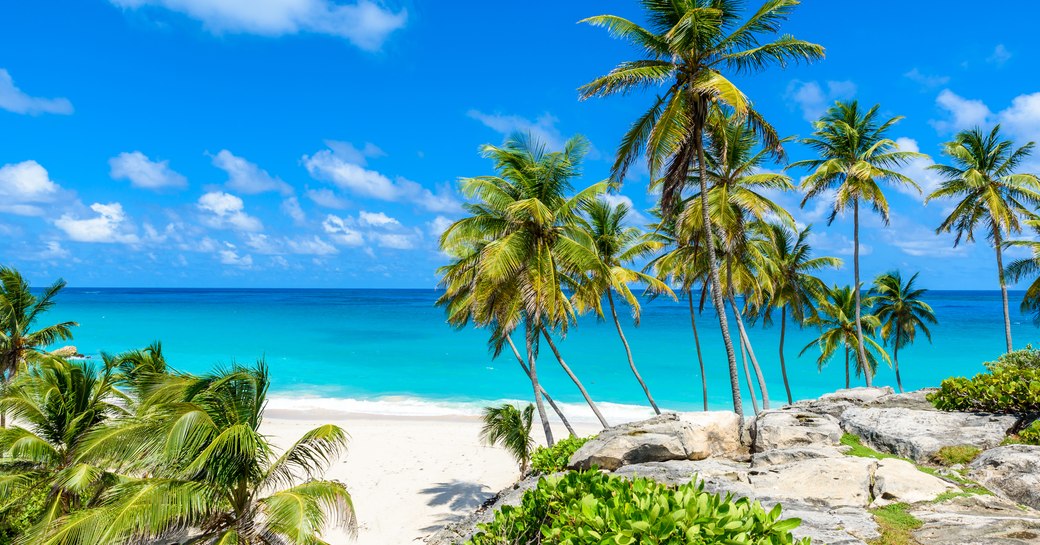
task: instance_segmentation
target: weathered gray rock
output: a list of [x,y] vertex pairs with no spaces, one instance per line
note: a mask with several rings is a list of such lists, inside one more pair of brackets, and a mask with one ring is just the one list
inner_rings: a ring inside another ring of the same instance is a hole
[[802,447],[823,447],[839,445],[842,432],[837,419],[829,415],[810,412],[793,408],[764,411],[754,421],[752,452],[757,453],[777,449],[788,449]]
[[612,471],[625,465],[658,461],[681,460],[698,460],[706,458],[712,454],[710,445],[692,424],[681,419],[674,413],[667,413],[643,421],[624,424],[607,429],[581,447],[572,456],[568,465],[573,468],[586,469],[594,466]]
[[690,426],[694,443],[706,445],[707,449],[713,457],[729,457],[746,455],[748,451],[747,445],[741,441],[741,418],[732,411],[709,411],[707,412],[693,412],[679,413],[679,419]]
[[790,501],[829,508],[842,507],[865,507],[870,503],[872,475],[878,463],[874,459],[851,457],[840,457],[823,460],[809,459],[776,466],[751,469],[749,476],[752,487],[758,497],[775,499],[783,503]]
[[927,401],[926,396],[932,392],[937,391],[937,388],[928,388],[919,390],[897,394],[886,395],[877,398],[864,404],[863,407],[874,408],[902,408],[931,411],[937,410],[931,402]]
[[841,415],[841,428],[860,437],[865,444],[875,449],[920,461],[929,461],[943,446],[971,445],[984,450],[998,446],[1006,436],[1006,431],[1013,426],[1016,420],[1013,416],[982,415],[954,412],[928,411],[900,408],[850,408]]
[[671,485],[679,485],[691,482],[694,478],[703,483],[706,491],[719,494],[731,493],[740,497],[754,498],[754,493],[750,486],[748,475],[749,469],[747,464],[723,459],[712,458],[698,461],[680,461],[652,462],[622,466],[614,474],[624,477],[643,477]]
[[892,387],[873,387],[869,388],[863,387],[839,390],[830,394],[826,394],[817,399],[805,400],[794,403],[792,407],[820,414],[825,414],[839,418],[844,411],[852,407],[861,407],[893,394]]
[[1040,509],[1040,446],[1020,445],[1008,445],[985,451],[970,464],[970,477],[998,495],[1021,504]]
[[[839,457],[844,455],[841,448],[829,447],[798,447],[783,449],[773,449],[758,453],[752,454],[751,466],[756,468],[764,466],[779,465],[806,460]],[[822,461],[819,463],[826,463]]]
[[874,498],[873,505],[878,507],[895,503],[906,503],[910,504],[932,500],[944,493],[958,488],[941,479],[918,470],[912,463],[897,459],[884,459],[878,461],[878,466],[874,473],[872,492]]
[[915,506],[908,512],[925,524],[912,535],[922,545],[1035,545],[1040,542],[1040,513],[1032,509],[1022,510],[1013,503],[995,496],[972,496],[955,498],[938,504],[924,503]]
[[[868,541],[880,538],[879,528],[870,512],[862,508],[842,507],[831,509],[822,509],[818,506],[788,501],[782,504],[782,518],[802,518],[802,524],[791,533],[798,539],[809,537],[813,545],[865,545]],[[771,509],[775,504],[770,500],[766,500],[761,502],[766,509]]]

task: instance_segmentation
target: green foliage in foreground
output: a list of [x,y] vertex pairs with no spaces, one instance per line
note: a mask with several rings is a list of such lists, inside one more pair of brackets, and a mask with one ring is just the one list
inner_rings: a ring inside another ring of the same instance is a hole
[[1032,345],[1027,345],[1025,348],[1005,353],[999,356],[997,360],[983,364],[988,371],[992,372],[1003,369],[1008,369],[1012,370],[1021,369],[1040,369],[1040,349],[1033,348]]
[[539,473],[548,474],[563,471],[567,467],[570,457],[583,445],[592,437],[580,437],[572,436],[555,443],[552,447],[538,447],[535,451],[532,458],[532,469]]
[[795,540],[789,532],[800,524],[800,519],[780,519],[781,509],[779,505],[767,513],[759,503],[705,492],[702,485],[691,483],[673,488],[642,477],[630,480],[590,471],[541,478],[536,488],[525,492],[519,507],[504,506],[490,523],[481,525],[481,530],[468,545],[508,545],[522,543],[551,543],[575,545],[689,544],[694,545],[737,543],[744,545],[809,545],[809,539]]
[[1004,444],[1018,444],[1035,445],[1040,446],[1040,420],[1037,420],[1017,434],[1009,437],[1004,442]]
[[989,373],[981,373],[970,379],[959,377],[950,378],[942,382],[939,390],[928,395],[927,399],[941,410],[1023,415],[1040,414],[1040,353],[1028,346],[1026,349],[1009,353],[994,362],[986,363]]
[[499,445],[506,449],[519,465],[521,473],[526,473],[532,454],[535,442],[531,436],[531,430],[533,421],[534,405],[530,404],[520,409],[509,403],[499,406],[490,406],[483,409],[482,417],[483,425],[479,436],[482,443],[489,446]]
[[949,446],[943,447],[935,454],[935,460],[943,465],[950,466],[960,464],[967,464],[973,461],[982,452],[979,448],[969,445],[958,445],[956,446]]

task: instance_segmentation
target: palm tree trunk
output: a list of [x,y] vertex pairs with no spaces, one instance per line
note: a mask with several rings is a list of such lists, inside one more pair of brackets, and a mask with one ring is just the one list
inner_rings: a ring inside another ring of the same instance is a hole
[[745,329],[740,311],[735,301],[732,289],[729,294],[729,300],[734,312],[740,338],[741,338],[742,346],[746,348],[753,369],[754,369],[759,389],[762,395],[763,409],[769,409],[768,392],[764,377],[759,366],[748,336]]
[[845,389],[849,389],[851,387],[850,378],[850,356],[848,347],[846,347],[844,351],[845,353]]
[[623,331],[616,310],[612,295],[612,293],[608,288],[607,293],[607,297],[614,322],[620,338],[624,346],[631,370],[642,388],[651,406],[656,414],[660,415],[661,411],[655,402],[646,384],[639,373],[633,359],[631,350]]
[[535,401],[536,408],[544,430],[547,445],[550,447],[554,445],[554,440],[550,424],[541,397],[541,388],[538,381],[536,365],[538,346],[538,336],[537,327],[528,319],[525,324],[525,336],[527,349],[528,365]]
[[560,365],[577,387],[599,421],[605,430],[609,425],[584,387],[577,377],[563,359],[551,337],[546,330],[542,327],[542,333],[554,354]]
[[[568,431],[571,436],[576,436],[576,433],[561,410],[543,387],[539,384],[539,389],[547,402],[552,408]],[[508,334],[505,337],[517,360],[523,370],[529,379],[533,380],[531,371]]]
[[[897,386],[899,393],[903,393],[903,388],[901,382],[901,378],[899,370],[898,359],[898,351],[899,345],[897,343],[893,345],[894,355],[894,370],[897,382]],[[898,330],[898,321],[897,323],[897,332]]]
[[696,127],[694,134],[694,142],[698,155],[700,194],[702,217],[708,257],[711,293],[712,299],[718,318],[726,352],[729,369],[734,412],[743,420],[743,410],[735,352],[730,336],[721,287],[719,269],[714,246],[714,236],[711,224],[709,209],[706,166],[703,144],[703,122]]
[[862,327],[860,277],[859,254],[859,203],[858,198],[854,198],[854,271],[855,313],[857,341],[857,357],[864,374],[867,387],[872,387],[872,373],[867,360],[865,352],[865,345]]
[[781,320],[779,343],[779,359],[782,375],[787,397],[788,404],[793,404],[793,399],[786,370],[784,351],[784,345],[786,325],[786,305],[781,308]]
[[703,410],[708,412],[708,384],[706,378],[704,362],[696,325],[695,314],[692,297],[692,286],[688,295],[689,307],[691,322],[700,370],[702,386],[703,402]]
[[1007,289],[1003,264],[1002,255],[1002,239],[999,227],[994,227],[993,232],[998,270],[998,275],[1002,298],[1007,352],[1011,352],[1013,350],[1010,318]]
[[754,389],[754,383],[751,376],[746,354],[745,345],[742,338],[740,340],[740,349],[742,362],[745,376],[749,390],[754,413],[759,414],[759,410],[757,400]]

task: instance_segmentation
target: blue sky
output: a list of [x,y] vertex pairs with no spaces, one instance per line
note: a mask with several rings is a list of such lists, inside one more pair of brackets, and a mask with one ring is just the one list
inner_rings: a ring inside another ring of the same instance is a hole
[[[435,248],[440,229],[459,214],[458,178],[491,173],[477,149],[514,131],[529,131],[555,145],[578,132],[594,144],[586,166],[586,184],[606,177],[611,154],[625,128],[646,105],[650,95],[578,102],[576,88],[633,53],[602,30],[575,23],[583,17],[607,12],[639,19],[635,1],[503,2],[499,3],[347,0],[42,0],[4,3],[0,17],[0,262],[18,267],[39,284],[60,275],[78,286],[433,287],[442,257]],[[977,10],[977,2],[874,2],[868,11],[858,3],[806,0],[784,30],[827,47],[823,62],[736,79],[782,134],[807,136],[810,120],[835,99],[856,98],[907,118],[891,133],[901,144],[939,158],[939,144],[959,128],[1000,122],[1016,141],[1040,140],[1040,64],[1031,35],[1040,8],[1022,2],[1011,12]],[[893,268],[921,272],[921,283],[935,289],[995,289],[994,251],[984,243],[953,248],[952,237],[933,235],[947,205],[891,190],[892,224],[865,219],[863,264],[866,277]],[[827,228],[822,204],[794,212],[801,223],[813,223],[817,251],[851,259],[851,224],[842,218]],[[634,176],[622,192],[638,209],[651,206],[645,179]],[[937,184],[923,159],[905,172],[927,188]],[[827,280],[848,282],[851,264]],[[791,160],[807,157],[804,147],[788,147]],[[795,211],[799,195],[777,197]]]

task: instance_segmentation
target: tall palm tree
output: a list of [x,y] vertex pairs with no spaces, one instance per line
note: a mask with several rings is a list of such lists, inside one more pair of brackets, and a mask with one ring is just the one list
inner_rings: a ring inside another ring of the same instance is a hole
[[1005,238],[1020,232],[1022,218],[1036,218],[1034,210],[1040,203],[1040,179],[1037,175],[1018,172],[1023,162],[1033,152],[1034,142],[1029,142],[1016,149],[1011,141],[1003,138],[998,124],[987,135],[979,128],[959,132],[952,140],[944,144],[943,153],[952,160],[950,165],[938,164],[930,167],[945,179],[941,186],[928,196],[926,202],[935,199],[957,199],[957,205],[938,227],[937,232],[956,232],[954,246],[959,244],[962,238],[973,242],[976,227],[981,223],[994,246],[1003,305],[1006,345],[1008,353],[1013,349],[1007,289],[1003,261],[1003,247]]
[[[808,323],[820,327],[820,335],[802,349],[799,355],[803,355],[811,348],[816,347],[821,351],[817,359],[817,368],[822,369],[840,349],[845,353],[845,388],[851,387],[850,364],[850,354],[856,352],[861,338],[866,343],[864,360],[856,359],[856,375],[866,377],[877,368],[879,361],[889,362],[887,353],[873,338],[874,331],[881,326],[877,317],[871,314],[857,313],[855,308],[859,301],[851,286],[834,287],[828,289],[824,299],[819,302],[817,315],[809,318]],[[868,297],[864,304],[871,305],[873,300]],[[862,328],[857,327],[857,314]],[[865,335],[861,335],[861,331],[865,331]]]
[[576,307],[579,312],[589,308],[594,309],[598,316],[603,317],[602,301],[605,295],[612,319],[625,350],[631,370],[656,414],[661,412],[639,372],[634,362],[631,349],[623,331],[614,302],[614,293],[618,294],[630,307],[635,324],[639,323],[641,312],[639,300],[630,287],[630,283],[637,282],[644,284],[650,292],[674,295],[671,289],[659,279],[628,267],[633,262],[651,255],[661,247],[660,243],[650,238],[639,228],[625,225],[630,209],[626,203],[613,204],[599,198],[587,207],[589,234],[593,239],[601,266],[591,272],[574,296]]
[[[1024,313],[1032,313],[1034,325],[1040,325],[1040,242],[1033,240],[1016,240],[1007,242],[1006,246],[1013,246],[1024,247],[1030,251],[1030,256],[1014,260],[1006,269],[1006,274],[1011,282],[1018,282],[1027,277],[1034,277],[1033,281],[1028,286],[1020,305],[1020,311]],[[1024,221],[1030,227],[1038,234],[1040,234],[1040,220],[1034,219]]]
[[775,308],[780,310],[779,360],[788,402],[792,403],[793,399],[786,369],[784,345],[788,312],[795,323],[801,326],[816,313],[815,304],[827,291],[826,284],[813,274],[827,268],[840,268],[842,261],[833,257],[812,257],[812,249],[808,242],[812,226],[807,226],[803,229],[792,228],[776,222],[761,222],[755,225],[760,234],[763,259],[760,263],[760,275],[770,277],[770,287],[765,308],[767,320],[770,316],[768,311]]
[[589,145],[583,137],[570,138],[562,151],[551,152],[529,137],[514,135],[502,146],[484,146],[483,153],[494,162],[498,175],[464,179],[460,183],[463,194],[474,202],[463,205],[470,215],[452,224],[441,236],[441,246],[449,255],[466,257],[472,272],[462,276],[462,280],[442,282],[447,290],[441,301],[456,299],[454,307],[472,313],[474,324],[493,326],[499,339],[523,325],[536,408],[549,444],[554,443],[538,382],[536,361],[540,336],[546,339],[564,370],[575,384],[604,428],[608,424],[584,387],[562,358],[549,333],[552,328],[565,333],[575,313],[564,290],[577,288],[576,278],[600,266],[593,242],[581,225],[580,210],[608,188],[607,182],[597,183],[571,195],[572,180],[581,174],[581,163]]
[[[703,223],[710,226],[704,141],[706,123],[713,110],[728,107],[757,131],[770,151],[778,155],[783,152],[776,132],[752,106],[750,100],[723,74],[757,72],[772,64],[783,67],[792,62],[817,60],[824,55],[821,46],[784,35],[770,41],[799,2],[795,0],[769,0],[745,20],[741,2],[734,0],[641,0],[650,26],[646,28],[621,17],[610,15],[593,16],[582,22],[604,27],[613,35],[629,42],[640,51],[641,57],[634,61],[622,62],[609,73],[580,88],[581,99],[621,94],[653,86],[664,85],[665,91],[656,97],[651,108],[635,121],[622,139],[612,171],[612,178],[617,184],[623,180],[629,167],[644,149],[652,179],[663,177],[661,207],[667,216],[682,198],[682,192],[695,165],[699,168]],[[712,300],[718,316],[726,350],[735,412],[743,415],[735,353],[730,338],[714,245],[710,239],[706,245]]]
[[529,466],[535,443],[530,434],[533,422],[534,405],[528,404],[522,409],[518,409],[514,405],[507,403],[500,406],[494,406],[484,407],[482,415],[483,425],[479,435],[482,442],[489,446],[499,444],[511,454],[519,465],[521,474],[526,474]]
[[859,220],[861,204],[870,205],[886,225],[889,221],[888,203],[879,182],[908,186],[920,192],[920,187],[911,179],[895,170],[912,159],[927,157],[917,152],[901,151],[896,143],[887,136],[889,129],[901,120],[901,115],[883,121],[878,114],[879,104],[865,110],[854,101],[836,103],[815,123],[813,136],[802,141],[818,154],[818,158],[792,163],[789,168],[809,168],[812,172],[803,180],[802,188],[805,193],[802,206],[812,199],[826,195],[832,195],[833,205],[828,224],[832,223],[837,216],[849,208],[853,209],[854,279],[857,342],[856,351],[858,366],[866,371],[866,385],[872,386],[872,372],[867,360],[861,316],[862,303],[859,255],[860,251]]
[[919,329],[931,342],[930,332],[926,324],[937,324],[932,307],[922,300],[927,289],[919,289],[915,285],[918,273],[913,274],[904,284],[899,270],[879,275],[874,281],[871,293],[874,302],[873,311],[881,323],[880,336],[885,342],[893,347],[893,364],[899,393],[903,392],[899,367],[898,353],[900,348],[914,343]]
[[338,460],[346,446],[346,433],[335,425],[324,425],[307,432],[280,455],[259,430],[269,382],[267,368],[262,362],[254,367],[232,367],[201,377],[171,375],[166,390],[153,395],[177,397],[177,403],[153,404],[147,413],[116,421],[88,435],[79,454],[83,460],[102,460],[126,475],[142,476],[121,480],[109,488],[98,506],[61,517],[30,541],[40,545],[127,545],[178,538],[192,543],[278,545],[308,545],[322,543],[321,533],[333,525],[353,532],[355,519],[351,497],[343,483],[319,479],[327,467]]

